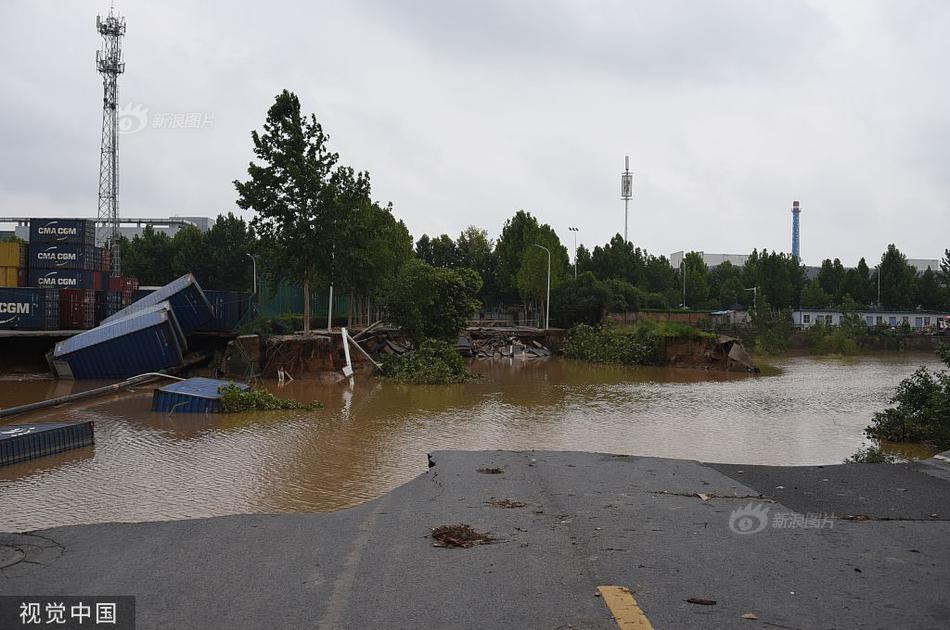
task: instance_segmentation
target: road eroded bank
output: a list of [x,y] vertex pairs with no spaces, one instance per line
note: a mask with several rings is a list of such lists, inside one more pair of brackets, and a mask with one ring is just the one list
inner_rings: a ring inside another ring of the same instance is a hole
[[[329,514],[247,515],[188,521],[68,527],[0,537],[0,544],[33,552],[33,562],[13,562],[1,570],[0,594],[135,594],[140,627],[213,628],[305,627],[448,628],[617,628],[616,607],[597,595],[619,595],[607,586],[627,588],[653,628],[750,628],[750,619],[774,627],[941,627],[950,611],[943,595],[950,586],[950,551],[943,542],[950,531],[950,482],[946,471],[926,464],[782,468],[706,465],[693,461],[568,452],[493,452],[434,452],[429,471],[369,504]],[[463,522],[494,540],[464,548],[435,547],[431,528]]]

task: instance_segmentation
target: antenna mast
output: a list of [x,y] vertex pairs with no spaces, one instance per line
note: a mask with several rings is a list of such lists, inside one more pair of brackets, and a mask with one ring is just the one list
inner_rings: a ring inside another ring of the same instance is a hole
[[118,99],[118,77],[125,69],[120,43],[126,31],[125,19],[116,14],[112,5],[107,18],[97,17],[96,24],[97,30],[102,37],[102,49],[97,51],[96,62],[98,72],[102,75],[104,91],[98,201],[97,244],[111,248],[112,276],[120,275],[120,260],[118,244],[118,131],[117,103]]
[[624,223],[624,243],[629,242],[628,235],[628,205],[632,195],[632,175],[629,170],[629,156],[625,156],[625,170],[622,174],[622,198],[624,201],[625,212]]

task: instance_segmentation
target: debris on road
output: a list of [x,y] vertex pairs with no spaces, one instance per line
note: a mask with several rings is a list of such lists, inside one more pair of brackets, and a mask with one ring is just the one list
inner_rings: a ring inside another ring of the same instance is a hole
[[712,599],[700,597],[692,597],[685,600],[686,602],[699,605],[705,605],[707,606],[716,605],[717,601]]
[[503,470],[501,468],[491,467],[484,467],[477,469],[477,472],[484,474],[502,474]]
[[437,541],[432,545],[436,547],[453,548],[469,548],[476,545],[493,543],[494,539],[486,534],[478,532],[468,525],[462,523],[454,525],[444,525],[432,529],[431,537]]
[[493,500],[485,501],[485,505],[492,507],[507,509],[516,508],[521,508],[526,507],[526,503],[518,501],[513,501],[509,499]]

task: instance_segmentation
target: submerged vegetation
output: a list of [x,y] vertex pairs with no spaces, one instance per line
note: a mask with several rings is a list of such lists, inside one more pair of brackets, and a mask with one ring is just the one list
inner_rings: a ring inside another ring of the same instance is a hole
[[222,396],[220,400],[221,408],[224,413],[235,413],[252,411],[275,410],[314,410],[323,407],[319,402],[304,403],[291,399],[282,399],[265,390],[242,390],[232,383],[218,389]]
[[879,446],[869,446],[860,450],[850,457],[844,460],[844,463],[898,463],[904,461],[899,457],[884,450]]
[[391,378],[399,382],[415,384],[447,384],[460,383],[477,379],[477,375],[466,369],[464,361],[454,347],[445,341],[434,339],[425,339],[415,351],[402,355],[391,355],[384,358],[379,374]]
[[[900,383],[890,402],[893,406],[875,414],[871,424],[866,430],[868,437],[898,442],[921,442],[931,444],[939,450],[950,449],[950,370],[931,371],[924,367],[920,368]],[[946,365],[950,368],[950,346],[943,346],[936,352]]]
[[714,335],[679,322],[643,322],[633,325],[611,325],[600,327],[580,324],[571,329],[563,348],[564,355],[571,358],[603,363],[615,363],[629,365],[658,365],[664,362],[666,342],[671,339],[682,340],[712,340]]

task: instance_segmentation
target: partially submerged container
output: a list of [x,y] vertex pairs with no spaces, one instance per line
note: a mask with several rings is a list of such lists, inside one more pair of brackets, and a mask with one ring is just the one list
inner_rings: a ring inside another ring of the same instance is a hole
[[153,394],[152,405],[152,411],[172,413],[216,413],[221,411],[220,400],[222,396],[220,389],[229,385],[234,385],[243,391],[249,390],[250,386],[244,383],[199,377],[194,377],[156,389]]
[[185,335],[190,334],[212,319],[213,315],[211,307],[204,293],[196,281],[193,275],[189,273],[135,301],[129,306],[103,321],[104,324],[134,312],[166,301],[170,303],[178,323]]
[[56,344],[53,354],[53,365],[58,375],[79,379],[123,379],[140,374],[170,369],[181,365],[186,347],[184,336],[168,302],[163,302],[115,319],[94,329],[81,333]]
[[56,423],[28,425],[8,425],[0,426],[0,467],[94,444],[94,427],[91,421],[80,422]]
[[20,288],[0,288],[0,329],[39,330],[56,330],[60,326],[59,313],[58,290],[28,287]]

